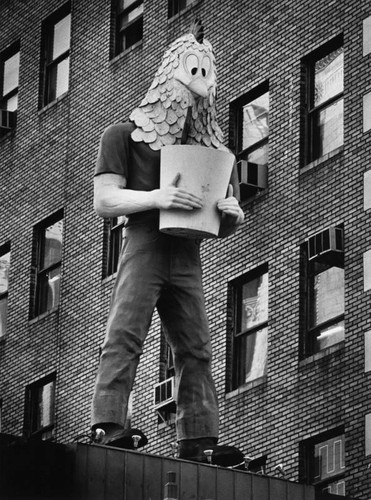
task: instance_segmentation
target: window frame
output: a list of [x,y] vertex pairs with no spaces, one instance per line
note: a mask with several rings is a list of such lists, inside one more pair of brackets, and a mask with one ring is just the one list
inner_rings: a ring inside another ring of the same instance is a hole
[[[0,60],[0,110],[8,110],[7,106],[4,105],[4,102],[8,102],[13,96],[18,96],[19,92],[19,78],[20,62],[18,68],[18,85],[5,94],[4,93],[4,87],[3,89],[4,81],[5,63],[11,58],[18,54],[20,60],[20,43],[21,42],[17,41],[1,53]],[[16,114],[17,110],[12,112]],[[17,108],[18,110],[18,103]]]
[[119,217],[114,217],[105,219],[104,228],[104,254],[103,279],[116,275],[120,255],[124,238],[122,233],[124,229],[127,220],[125,216],[123,216],[121,221],[119,221]]
[[[268,158],[269,156],[269,138],[270,134],[269,125],[269,108],[268,111],[268,132],[267,136],[259,140],[253,144],[243,149],[243,107],[266,94],[268,94],[268,99],[270,99],[269,81],[267,80],[252,90],[237,99],[230,104],[230,113],[229,146],[230,148],[235,154],[237,162],[246,158],[254,152],[266,146],[268,149]],[[248,192],[244,195],[243,190],[241,190],[241,198],[243,202],[250,198],[252,193]],[[269,166],[269,158],[267,164],[267,170]],[[241,183],[241,179],[239,176],[239,180]]]
[[[25,395],[25,406],[24,427],[23,432],[24,436],[29,438],[31,437],[49,441],[55,439],[56,409],[56,383],[57,381],[56,372],[54,372],[26,386]],[[40,390],[50,384],[53,384],[52,389],[52,401],[50,406],[52,423],[44,426],[38,426],[39,410],[40,410],[39,401]]]
[[[42,315],[47,314],[58,309],[60,304],[60,299],[62,272],[64,233],[64,214],[62,209],[41,222],[34,227],[32,276],[31,283],[32,288],[31,297],[31,309],[30,320]],[[45,232],[48,227],[62,221],[62,235],[60,256],[60,260],[54,262],[47,266],[42,265],[45,252]],[[46,310],[42,304],[45,291],[44,283],[49,283],[43,279],[51,272],[59,268],[60,269],[59,280],[60,278],[59,291],[59,298],[57,304],[48,309],[46,304]]]
[[[134,0],[132,4],[125,8],[120,9],[120,0],[112,0],[113,31],[114,35],[113,52],[112,56],[114,57],[126,51],[130,48],[142,42],[144,33],[143,25],[144,15],[144,0]],[[140,37],[132,43],[127,44],[127,36],[125,32],[138,25],[140,32]],[[130,21],[123,24],[122,19],[141,5],[143,6],[142,13]]]
[[[310,325],[311,297],[311,279],[322,271],[316,272],[314,268],[316,262],[321,262],[321,255],[311,261],[308,259],[308,241],[304,242],[301,248],[301,280],[300,307],[302,318],[301,323],[304,331],[301,346],[301,359],[323,352],[327,349],[337,345],[341,344],[342,340],[322,349],[317,349],[316,344],[318,336],[328,328],[335,325],[340,322],[345,320],[345,306],[343,313],[326,320],[321,323],[314,326]],[[335,255],[331,254],[326,259],[326,263],[330,268],[337,267],[344,269],[344,228],[342,224],[334,227],[342,230],[342,236],[343,252]],[[344,289],[345,287],[345,278],[344,280]]]
[[266,353],[266,363],[264,373],[258,377],[248,381],[242,380],[242,375],[243,371],[241,366],[244,361],[244,356],[242,356],[241,339],[253,335],[266,329],[268,335],[269,321],[269,316],[264,320],[253,326],[244,330],[238,331],[241,323],[242,311],[242,292],[243,286],[254,280],[267,274],[268,286],[267,310],[269,310],[269,278],[268,263],[258,267],[230,283],[228,293],[229,305],[228,309],[231,313],[232,317],[227,319],[228,325],[229,350],[227,370],[227,392],[231,392],[265,377],[267,372],[268,346]]
[[70,68],[71,35],[68,48],[54,59],[52,54],[54,39],[54,26],[68,16],[70,16],[70,30],[72,24],[71,7],[70,2],[68,2],[42,22],[42,28],[41,55],[40,62],[40,74],[39,107],[40,109],[59,99],[69,91],[69,74],[68,81],[67,90],[57,97],[56,93],[57,89],[56,83],[53,87],[52,82],[56,74],[59,64],[68,59],[68,65]]
[[184,11],[194,3],[196,3],[195,0],[168,0],[168,19],[170,19],[183,12]]
[[[318,143],[320,142],[316,133],[318,129],[315,125],[316,119],[321,111],[342,100],[344,101],[344,85],[342,92],[339,92],[317,106],[314,105],[315,83],[315,65],[317,62],[333,52],[341,48],[344,50],[344,44],[343,35],[339,35],[314,51],[302,60],[305,89],[303,89],[304,97],[304,137],[303,144],[304,148],[303,161],[303,167],[338,150],[337,148],[320,155]],[[344,111],[343,113],[343,128],[344,126]],[[343,148],[344,143],[339,148]]]
[[[5,300],[7,301],[6,306],[6,311],[4,325],[5,323],[5,329],[3,334],[1,334],[1,329],[0,332],[0,342],[6,338],[7,330],[7,325],[8,307],[9,285],[9,280],[8,278],[7,289],[4,293],[0,293],[0,301]],[[11,255],[11,246],[10,242],[6,243],[0,247],[0,258],[5,255],[9,253],[9,261],[10,263]]]
[[[300,481],[314,486],[316,490],[322,491],[332,483],[344,479],[345,486],[346,484],[345,443],[345,434],[343,426],[332,430],[330,430],[305,440],[301,442],[299,446],[300,468]],[[316,460],[315,453],[315,446],[331,439],[335,439],[337,437],[342,438],[344,447],[343,451],[344,463],[344,471],[324,480],[315,481],[315,471],[316,467],[315,460]],[[341,494],[338,498],[342,498]]]

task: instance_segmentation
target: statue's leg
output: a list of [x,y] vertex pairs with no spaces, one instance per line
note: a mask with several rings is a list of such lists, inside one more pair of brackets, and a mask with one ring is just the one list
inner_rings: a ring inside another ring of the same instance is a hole
[[177,393],[176,398],[177,407],[176,424],[178,441],[203,438],[213,438],[213,443],[218,438],[218,411],[217,398],[214,384],[211,374],[211,348],[209,327],[205,309],[199,253],[199,245],[192,240],[186,240],[181,238],[175,239],[172,255],[170,280],[157,305],[158,310],[165,327],[168,342],[173,350]]
[[121,256],[111,300],[105,339],[97,375],[92,406],[92,428],[101,427],[101,423],[108,423],[124,426],[126,418],[128,400],[132,387],[143,344],[149,328],[154,308],[160,292],[161,284],[161,277],[157,270],[156,246],[159,241],[158,230],[143,225],[127,228],[125,232],[124,245]]

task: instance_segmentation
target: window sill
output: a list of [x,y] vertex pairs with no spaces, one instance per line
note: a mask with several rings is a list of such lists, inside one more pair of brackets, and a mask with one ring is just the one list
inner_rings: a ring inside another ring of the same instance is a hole
[[334,353],[342,350],[344,346],[344,341],[339,342],[339,343],[325,349],[304,359],[299,362],[299,367],[302,367],[315,362],[318,360],[331,355]]
[[110,65],[114,64],[123,59],[129,54],[135,50],[143,45],[143,39],[142,39],[129,47],[122,52],[121,52],[113,57],[110,61]]
[[103,285],[108,284],[114,281],[115,281],[116,275],[117,277],[117,272],[116,272],[112,274],[103,278],[102,281],[102,283]]
[[67,91],[57,98],[41,108],[38,112],[39,117],[40,116],[47,112],[50,109],[57,106],[58,105],[60,101],[64,100],[68,95],[68,91]]
[[177,20],[187,12],[191,10],[193,8],[198,4],[202,2],[202,0],[194,0],[191,4],[186,7],[176,14],[170,18],[168,18],[168,24],[170,24],[176,21]]
[[236,396],[248,391],[256,387],[263,385],[267,382],[267,376],[265,375],[263,376],[258,378],[239,387],[225,394],[225,399],[231,399]]
[[300,173],[304,173],[311,170],[324,163],[330,159],[339,156],[343,153],[343,146],[341,146],[321,157],[316,160],[313,161],[302,168],[300,169]]
[[0,142],[4,141],[9,138],[13,136],[11,135],[15,135],[16,130],[16,126],[5,133],[1,135],[0,136]]
[[30,325],[34,324],[51,315],[54,313],[58,312],[59,308],[60,307],[55,307],[29,320],[29,325]]

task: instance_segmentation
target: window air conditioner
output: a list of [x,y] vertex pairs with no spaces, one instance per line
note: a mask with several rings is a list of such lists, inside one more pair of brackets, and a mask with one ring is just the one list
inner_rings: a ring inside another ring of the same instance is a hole
[[1,133],[5,133],[9,131],[13,128],[15,127],[15,122],[16,112],[12,111],[4,110],[0,110],[0,131]]
[[172,377],[154,385],[154,408],[159,409],[166,406],[170,403],[174,402],[174,377]]
[[330,227],[325,230],[318,233],[311,237],[307,239],[308,249],[308,260],[321,260],[321,257],[324,257],[338,254],[342,254],[344,250],[343,237],[343,229],[338,227]]
[[259,191],[267,188],[267,165],[262,165],[254,163],[249,162],[245,160],[241,160],[237,162],[237,169],[240,183],[241,199],[246,198],[255,194]]

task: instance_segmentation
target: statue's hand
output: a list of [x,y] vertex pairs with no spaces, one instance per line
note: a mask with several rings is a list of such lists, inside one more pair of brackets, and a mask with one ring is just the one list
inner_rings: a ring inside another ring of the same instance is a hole
[[239,205],[238,201],[233,195],[233,187],[230,183],[228,187],[227,197],[218,201],[217,206],[218,210],[232,218],[233,224],[237,225],[241,224],[244,219],[244,215],[242,210]]
[[179,209],[190,210],[202,208],[203,204],[201,198],[183,189],[178,187],[178,184],[181,176],[179,172],[170,184],[164,188],[153,191],[154,199],[155,197],[156,208],[161,209]]

